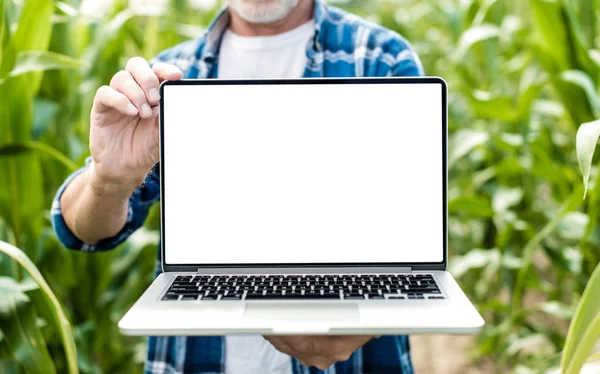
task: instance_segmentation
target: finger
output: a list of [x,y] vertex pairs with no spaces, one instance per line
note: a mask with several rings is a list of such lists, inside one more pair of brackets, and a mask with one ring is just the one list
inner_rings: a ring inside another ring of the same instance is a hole
[[326,343],[329,339],[329,337],[323,336],[262,336],[267,340],[278,350],[283,353],[287,354],[297,359],[304,365],[309,367],[314,366],[324,371],[336,362],[332,357],[322,355],[323,348],[326,348]]
[[180,80],[183,75],[182,71],[176,66],[171,64],[167,64],[162,62],[157,62],[152,66],[152,70],[155,74],[160,82],[167,80]]
[[152,110],[152,117],[155,118],[159,117],[160,111],[158,104],[157,106],[155,106],[151,108]]
[[158,88],[159,88],[159,82],[158,78],[151,68],[146,60],[140,57],[134,57],[129,60],[126,66],[126,69],[132,76],[145,93],[148,102],[152,104],[158,103],[160,99]]
[[320,354],[323,352],[327,352],[328,348],[328,342],[332,339],[328,336],[313,336],[294,335],[290,336],[284,336],[285,342],[292,348],[294,352],[300,355],[306,355],[310,356]]
[[315,362],[314,366],[318,369],[323,371],[328,369],[336,362],[332,361],[318,360],[320,361]]
[[272,336],[263,336],[263,338],[270,342],[273,347],[277,349],[279,351],[286,354],[291,355],[292,353],[292,349],[284,337]]
[[335,362],[326,358],[318,356],[294,356],[303,365],[309,367],[315,367],[321,370],[325,370],[332,366]]
[[369,336],[340,336],[338,337],[330,337],[332,338],[328,344],[328,348],[330,355],[336,362],[341,361],[345,361],[349,359],[354,351],[361,347],[366,343],[373,337]]
[[128,71],[119,71],[113,78],[110,85],[115,90],[125,95],[137,108],[141,117],[144,118],[150,118],[153,114],[149,103],[147,102],[145,93]]
[[292,356],[294,355],[294,351],[291,346],[285,343],[281,342],[280,343],[274,344],[273,345],[274,348],[279,351],[285,354]]
[[110,109],[114,109],[123,114],[130,116],[134,116],[138,114],[138,110],[128,98],[128,97],[121,93],[116,91],[108,86],[104,85],[97,90],[94,100],[94,107],[99,113]]
[[332,359],[335,362],[341,362],[349,360],[355,350],[343,350],[336,352],[332,355],[331,354],[328,358]]

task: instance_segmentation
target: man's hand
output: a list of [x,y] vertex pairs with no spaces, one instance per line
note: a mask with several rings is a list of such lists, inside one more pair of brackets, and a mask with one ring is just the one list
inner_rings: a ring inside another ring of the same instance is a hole
[[182,71],[175,66],[162,63],[157,63],[151,68],[146,60],[140,57],[134,57],[129,60],[124,70],[115,74],[109,85],[100,87],[96,94],[91,114],[90,149],[93,160],[93,168],[94,180],[103,188],[113,185],[132,191],[137,185],[141,184],[149,171],[159,160],[159,135],[158,122],[159,84],[165,80],[178,80],[182,78]]
[[272,335],[268,336],[264,336],[276,349],[297,359],[305,366],[314,366],[321,370],[325,370],[335,363],[349,359],[352,353],[372,339],[375,336],[277,336]]
[[102,86],[97,91],[91,113],[90,138],[90,150],[93,161],[86,170],[69,183],[61,198],[61,208],[66,224],[77,237],[86,243],[93,244],[103,239],[116,235],[124,226],[127,218],[129,197],[144,180],[151,168],[159,161],[159,131],[158,124],[159,84],[165,80],[178,80],[182,78],[182,73],[176,66],[158,63],[151,68],[143,58],[136,57],[129,60],[125,69],[117,73],[112,79],[109,86]]

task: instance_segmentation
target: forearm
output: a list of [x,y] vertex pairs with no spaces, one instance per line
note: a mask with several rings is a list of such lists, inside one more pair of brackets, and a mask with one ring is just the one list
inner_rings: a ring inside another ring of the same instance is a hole
[[98,178],[94,171],[93,161],[88,168],[71,181],[62,195],[60,201],[62,215],[68,227],[79,239],[88,244],[94,244],[103,239],[115,236],[124,226],[127,219],[129,198],[134,190],[133,186],[107,182]]

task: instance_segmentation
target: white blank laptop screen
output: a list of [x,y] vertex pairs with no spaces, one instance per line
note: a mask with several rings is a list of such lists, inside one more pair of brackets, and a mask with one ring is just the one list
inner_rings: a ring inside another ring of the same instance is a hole
[[164,89],[163,120],[164,217],[165,263],[171,264],[342,263],[374,263],[439,262],[443,261],[442,85],[438,83],[413,83],[409,84],[285,84],[261,85],[166,85]]

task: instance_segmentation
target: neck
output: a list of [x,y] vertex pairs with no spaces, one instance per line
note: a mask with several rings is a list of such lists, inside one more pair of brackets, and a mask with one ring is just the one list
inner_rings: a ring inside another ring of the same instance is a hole
[[270,23],[251,23],[243,19],[230,8],[229,11],[231,16],[229,29],[236,34],[243,36],[271,36],[289,31],[309,21],[313,16],[314,0],[300,0],[294,10],[284,18],[278,21]]

